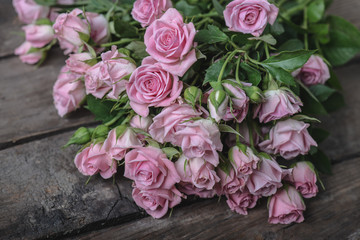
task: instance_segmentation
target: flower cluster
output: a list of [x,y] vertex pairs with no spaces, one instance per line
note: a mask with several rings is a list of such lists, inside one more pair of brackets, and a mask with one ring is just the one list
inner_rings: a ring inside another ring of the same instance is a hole
[[318,192],[318,168],[324,170],[320,163],[329,161],[317,146],[326,133],[312,124],[316,119],[313,113],[326,113],[332,97],[340,95],[336,89],[339,85],[329,68],[332,58],[322,55],[321,43],[332,45],[332,40],[311,31],[312,24],[328,21],[323,17],[317,19],[301,13],[312,7],[307,3],[300,9],[298,3],[286,5],[283,1],[241,0],[226,1],[223,7],[217,0],[208,1],[204,4],[190,4],[184,1],[156,0],[136,0],[133,5],[116,3],[104,0],[104,5],[110,6],[107,13],[92,0],[81,9],[71,1],[57,0],[61,4],[68,4],[69,11],[38,5],[32,0],[13,0],[19,19],[28,25],[23,27],[27,41],[14,51],[24,63],[34,64],[42,59],[57,41],[68,57],[53,88],[54,103],[60,117],[70,114],[83,104],[103,123],[95,128],[79,128],[67,143],[82,145],[74,161],[80,173],[87,176],[99,175],[105,179],[115,177],[119,167],[124,165],[124,177],[133,180],[132,195],[135,203],[155,218],[160,218],[190,194],[205,198],[224,195],[230,210],[245,216],[263,198],[268,198],[269,222],[285,224],[304,221],[303,212],[306,208],[303,199],[315,197]]

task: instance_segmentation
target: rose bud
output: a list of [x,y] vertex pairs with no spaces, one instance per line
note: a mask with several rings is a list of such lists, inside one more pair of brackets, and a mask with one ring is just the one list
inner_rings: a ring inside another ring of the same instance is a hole
[[269,217],[268,222],[274,224],[289,224],[293,222],[299,223],[304,221],[303,212],[306,208],[306,207],[302,199],[300,194],[298,193],[294,187],[289,186],[289,187],[279,190],[275,195],[271,197],[268,207],[269,211]]
[[97,144],[92,144],[84,149],[76,155],[75,160],[75,164],[79,171],[84,175],[90,176],[94,175],[99,172],[101,176],[105,179],[109,178],[116,173],[117,164],[111,157],[107,152],[103,146],[101,142]]
[[240,87],[233,84],[227,83],[223,83],[223,88],[224,86],[225,90],[229,95],[231,99],[232,106],[232,110],[230,107],[227,107],[226,113],[223,117],[223,120],[228,121],[234,119],[239,123],[241,123],[245,118],[247,114],[249,106],[249,98],[247,97],[245,92]]
[[149,107],[164,107],[172,105],[176,99],[180,96],[183,86],[183,82],[179,80],[178,76],[173,75],[162,68],[162,65],[157,62],[151,57],[147,57],[142,61],[142,65],[135,70],[131,76],[128,83],[126,85],[126,89],[132,109],[141,116],[146,117],[149,113]]
[[248,180],[246,185],[250,193],[254,195],[261,196],[270,196],[276,193],[277,189],[282,186],[281,179],[282,181],[282,170],[278,163],[274,160],[271,160],[263,157],[260,165],[259,169],[253,171]]
[[220,137],[220,132],[217,125],[210,120],[204,120],[206,119],[193,122],[187,122],[182,125],[185,128],[179,130],[175,133],[174,140],[173,144],[177,146],[181,147],[184,154],[188,159],[197,158],[202,158],[211,164],[216,167],[219,163],[219,156],[217,151],[222,151],[223,147]]
[[65,62],[70,71],[80,74],[85,74],[87,71],[91,66],[84,62],[87,60],[93,59],[90,53],[85,52],[83,53],[70,54],[68,59]]
[[312,55],[309,59],[307,63],[305,63],[303,67],[293,72],[292,75],[300,80],[306,85],[311,86],[309,85],[324,84],[329,78],[330,80],[330,75],[329,68],[321,57],[316,55]]
[[55,33],[56,38],[59,40],[60,47],[65,50],[64,53],[66,55],[72,52],[77,52],[79,47],[83,45],[83,41],[88,40],[81,36],[87,36],[87,38],[90,38],[89,26],[86,20],[80,18],[78,15],[83,14],[83,11],[79,9],[75,9],[68,13],[63,13],[58,16],[53,26]]
[[248,176],[242,176],[238,177],[236,174],[235,170],[232,168],[230,168],[229,174],[226,173],[220,168],[217,169],[217,174],[220,178],[220,184],[218,184],[216,188],[218,196],[225,194],[233,194],[238,191],[243,191],[244,187],[248,178]]
[[172,3],[171,0],[136,0],[134,3],[133,8],[131,14],[134,19],[140,23],[143,28],[148,26],[154,21],[163,15],[163,13],[167,10],[172,7]]
[[160,218],[164,216],[167,212],[169,208],[173,208],[181,202],[181,198],[182,194],[174,187],[170,189],[162,189],[158,188],[154,189],[142,189],[135,186],[132,192],[133,199],[138,206],[142,208],[150,215],[154,218]]
[[189,86],[184,92],[184,97],[186,101],[187,102],[193,106],[195,106],[197,102],[201,102],[202,97],[202,93],[201,89],[198,88],[194,86]]
[[134,181],[139,188],[144,189],[171,189],[176,183],[180,182],[180,177],[176,170],[174,163],[170,161],[162,151],[162,150],[157,148],[151,147],[137,147],[126,154],[125,159],[125,169],[124,176]]
[[182,123],[192,118],[201,117],[202,113],[196,110],[187,104],[173,104],[167,107],[166,107],[157,115],[153,119],[153,123],[149,129],[149,133],[151,134],[152,138],[161,143],[168,142],[174,143],[175,132],[185,127],[182,124]]
[[224,90],[216,90],[212,92],[211,92],[208,98],[208,107],[210,114],[211,117],[217,122],[218,122],[223,118],[226,113],[227,108],[229,100],[229,98]]
[[310,162],[299,162],[293,167],[292,174],[293,175],[290,175],[291,182],[295,185],[296,189],[301,193],[304,198],[310,198],[316,196],[317,192],[318,192],[318,188],[316,184],[317,179],[314,167],[312,163]]
[[194,45],[195,47],[194,39],[196,32],[195,28],[192,22],[185,24],[181,15],[176,9],[170,7],[161,18],[154,21],[147,29],[144,36],[144,41],[146,46],[146,50],[152,58],[159,62],[160,66],[166,71],[181,78],[185,73],[197,60]]
[[109,130],[110,130],[108,126],[104,125],[99,125],[93,130],[92,137],[94,139],[99,138],[103,138],[107,136],[109,132]]
[[237,176],[239,177],[245,175],[249,175],[253,173],[253,170],[257,169],[257,165],[260,160],[253,152],[251,148],[244,146],[246,145],[239,144],[236,146],[232,147],[229,151],[229,156],[230,162],[233,167],[235,170]]
[[248,191],[240,192],[242,191],[238,191],[234,193],[227,195],[227,201],[226,201],[231,210],[236,212],[239,214],[244,215],[248,215],[247,209],[254,208],[256,204],[257,200],[261,197],[250,194]]
[[263,94],[260,88],[259,88],[255,86],[246,86],[242,89],[246,92],[247,95],[253,103],[261,103],[263,100]]
[[88,129],[84,127],[80,127],[80,128],[75,131],[77,132],[75,132],[67,143],[63,148],[65,148],[73,144],[79,144],[79,145],[88,143],[91,139],[91,135]]
[[285,90],[279,89],[277,90],[270,90],[264,92],[264,102],[263,102],[257,106],[254,113],[254,117],[259,116],[259,121],[262,123],[266,123],[271,121],[280,119],[284,117],[290,116],[301,111],[300,106],[304,106],[303,105],[299,97],[298,97],[289,90],[287,89]]
[[26,41],[30,42],[33,47],[37,48],[41,48],[48,44],[49,43],[54,39],[54,32],[51,26],[47,25],[35,25],[32,24],[25,26],[22,28],[25,32]]
[[124,158],[127,151],[131,148],[138,147],[142,146],[142,144],[133,131],[129,128],[123,125],[120,125],[109,132],[107,137],[104,143],[104,147],[108,153],[112,156],[112,158],[119,161],[123,159]]
[[247,34],[251,34],[256,37],[258,37],[262,34],[266,27],[267,23],[274,24],[278,14],[279,10],[275,5],[271,4],[266,0],[234,0],[229,3],[226,7],[224,13],[225,22],[231,32],[232,31],[239,32]]
[[69,71],[69,70],[65,65],[61,70],[59,75],[54,85],[53,90],[53,95],[54,103],[59,115],[62,117],[67,114],[79,108],[81,103],[85,97],[85,91],[84,86],[82,82],[78,80],[80,76]]
[[29,53],[29,51],[32,47],[31,43],[27,42],[22,43],[19,47],[15,49],[15,55],[19,55],[20,60],[24,63],[30,64],[34,64],[38,62],[39,62],[43,55],[42,51],[36,51]]
[[217,175],[214,169],[214,166],[208,163],[205,159],[199,158],[187,159],[183,154],[175,163],[176,169],[180,176],[182,182],[190,182],[197,188],[201,189],[212,190],[216,183],[220,181],[220,179]]
[[286,120],[278,122],[270,131],[269,135],[269,139],[264,141],[259,144],[259,147],[264,151],[273,154],[280,154],[284,158],[288,160],[294,158],[300,154],[305,156],[309,151],[311,146],[317,146],[317,144],[314,140],[309,134],[307,129],[310,125],[303,122],[291,119]]
[[37,20],[42,18],[46,18],[49,12],[49,7],[40,5],[38,4],[33,0],[13,0],[13,5],[17,13],[20,20],[21,21],[27,24],[30,24]]

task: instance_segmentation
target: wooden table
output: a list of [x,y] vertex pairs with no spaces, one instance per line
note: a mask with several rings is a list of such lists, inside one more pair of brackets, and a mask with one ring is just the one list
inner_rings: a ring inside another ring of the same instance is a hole
[[[347,65],[336,70],[343,85],[347,106],[341,110],[324,118],[323,123],[333,134],[322,146],[334,161],[333,176],[322,176],[327,190],[320,192],[316,198],[308,200],[304,223],[289,225],[271,225],[267,223],[266,201],[262,201],[248,216],[241,216],[230,211],[224,200],[212,199],[186,202],[175,208],[171,218],[166,217],[160,220],[154,220],[137,207],[132,200],[130,182],[119,175],[115,183],[96,177],[92,178],[89,184],[85,185],[87,178],[79,174],[72,161],[77,149],[73,147],[64,150],[60,149],[78,126],[91,126],[96,124],[92,116],[85,111],[79,111],[67,118],[61,119],[57,114],[53,106],[51,92],[54,81],[65,59],[59,49],[51,50],[49,60],[39,69],[21,63],[13,53],[14,48],[22,42],[22,37],[12,33],[20,29],[20,25],[12,8],[10,0],[2,0],[0,10],[0,71],[1,75],[0,98],[0,239],[64,238],[73,239],[257,239],[360,239],[360,68],[360,58],[355,59]],[[360,0],[336,0],[330,12],[344,17],[360,28]]]

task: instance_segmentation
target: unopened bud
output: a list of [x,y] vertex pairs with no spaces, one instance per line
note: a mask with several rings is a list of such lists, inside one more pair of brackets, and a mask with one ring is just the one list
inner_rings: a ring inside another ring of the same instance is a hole
[[105,125],[100,125],[96,127],[92,135],[93,140],[94,139],[102,137],[106,137],[109,131],[109,127]]
[[211,117],[215,119],[215,121],[219,122],[223,117],[226,113],[226,112],[228,105],[229,98],[224,90],[216,90],[210,93],[208,100],[208,108],[210,112]]
[[244,87],[244,90],[251,101],[255,103],[259,103],[263,101],[263,94],[260,88],[259,88],[255,86],[251,86],[249,87]]
[[202,93],[201,89],[198,88],[194,86],[190,86],[192,87],[189,87],[185,90],[184,95],[185,100],[190,104],[194,106],[197,103],[195,102],[200,102],[202,97]]
[[91,136],[90,133],[87,128],[83,127],[80,127],[73,135],[64,147],[65,148],[73,144],[80,144],[78,145],[84,144],[90,141],[91,140]]

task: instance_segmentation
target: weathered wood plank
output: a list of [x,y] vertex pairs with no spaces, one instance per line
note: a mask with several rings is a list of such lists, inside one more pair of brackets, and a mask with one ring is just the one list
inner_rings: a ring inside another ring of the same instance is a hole
[[39,68],[21,63],[19,59],[15,57],[0,60],[0,71],[2,75],[0,93],[0,117],[0,149],[9,142],[36,135],[93,122],[93,116],[86,111],[78,111],[66,118],[59,117],[53,104],[52,92],[52,88],[62,65],[64,65],[65,58],[61,53],[59,49],[55,49],[49,53],[50,57],[44,65]]
[[113,179],[105,180],[100,177],[93,177],[88,185],[84,185],[88,178],[80,174],[74,166],[73,159],[76,153],[75,148],[59,149],[71,134],[67,133],[0,151],[1,166],[0,173],[0,233],[1,239],[31,239],[43,237],[54,237],[79,231],[98,229],[104,226],[131,220],[140,216],[137,206],[128,200],[131,189],[131,183],[118,175],[116,185],[112,184]]
[[0,15],[0,57],[8,56],[14,53],[14,49],[20,45],[24,40],[24,36],[21,35],[22,31],[21,29],[22,23],[18,20],[17,15],[12,5],[12,0],[1,0]]
[[349,236],[358,232],[360,228],[360,178],[358,172],[360,165],[360,159],[356,158],[335,166],[333,176],[323,178],[328,190],[320,193],[315,199],[306,200],[308,209],[305,214],[306,219],[304,223],[292,225],[272,225],[267,223],[266,200],[261,201],[261,205],[250,211],[248,216],[242,216],[230,211],[223,199],[219,204],[216,199],[200,202],[184,207],[175,208],[171,217],[158,220],[147,217],[140,220],[75,237],[82,240],[91,239],[103,240],[110,239],[205,239],[301,239],[345,239]]
[[334,0],[332,5],[331,6],[328,11],[329,14],[340,16],[344,18],[352,23],[359,28],[360,28],[360,17],[359,13],[360,7],[360,1],[356,0]]

